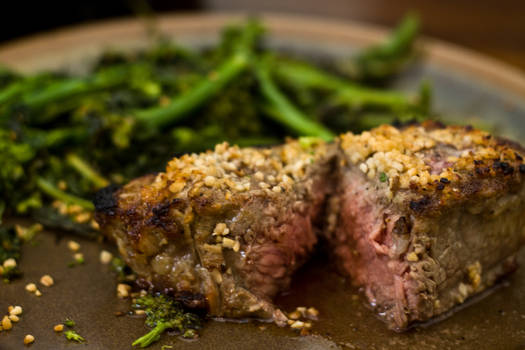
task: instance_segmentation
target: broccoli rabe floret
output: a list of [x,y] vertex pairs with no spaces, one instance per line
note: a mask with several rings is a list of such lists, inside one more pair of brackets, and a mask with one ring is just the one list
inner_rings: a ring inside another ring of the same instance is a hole
[[12,190],[15,183],[25,176],[24,165],[35,156],[35,151],[30,145],[23,143],[17,142],[16,135],[8,130],[0,129],[0,164],[2,164],[0,171],[0,192],[5,193],[9,190]]
[[177,330],[186,338],[193,338],[197,335],[196,330],[201,327],[200,318],[196,315],[185,311],[179,303],[171,298],[162,294],[140,296],[132,306],[136,309],[143,309],[146,314],[146,326],[153,328],[150,332],[134,341],[132,345],[144,348],[159,340],[162,333],[169,329]]

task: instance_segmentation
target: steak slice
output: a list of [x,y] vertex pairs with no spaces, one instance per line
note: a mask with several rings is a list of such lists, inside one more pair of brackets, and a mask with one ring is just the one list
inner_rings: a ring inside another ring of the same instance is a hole
[[251,316],[283,322],[287,319],[279,310],[275,310],[271,301],[276,294],[288,288],[292,274],[308,257],[317,241],[317,229],[326,195],[331,189],[331,148],[319,141],[305,139],[269,149],[229,147],[226,143],[217,145],[214,152],[186,155],[170,161],[165,172],[136,179],[120,189],[102,191],[95,200],[97,220],[103,232],[115,240],[124,259],[142,280],[153,287],[173,294],[192,306],[205,306],[211,316],[231,318]]
[[462,127],[444,127],[431,123],[399,129],[389,126],[382,126],[359,135],[345,134],[339,140],[339,174],[338,187],[330,202],[332,212],[325,235],[331,243],[342,270],[351,276],[355,283],[362,286],[370,302],[392,329],[403,330],[413,322],[424,321],[447,311],[495,283],[497,279],[515,269],[515,253],[525,241],[525,167],[522,163],[525,150],[510,142],[495,138],[484,132]]

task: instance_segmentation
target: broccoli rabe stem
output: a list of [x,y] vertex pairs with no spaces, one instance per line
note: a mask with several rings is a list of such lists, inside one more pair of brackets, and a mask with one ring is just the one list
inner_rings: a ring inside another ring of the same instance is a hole
[[82,141],[88,137],[89,135],[87,131],[84,127],[69,127],[65,128],[57,128],[49,131],[45,131],[41,132],[44,142],[38,146],[47,147],[53,147],[60,146],[66,141],[70,141],[77,142]]
[[248,67],[253,53],[253,47],[261,33],[261,28],[257,22],[250,21],[244,28],[241,36],[231,55],[213,71],[197,83],[196,86],[179,96],[173,99],[168,106],[158,107],[135,111],[133,115],[141,124],[152,129],[156,129],[179,121],[191,111],[202,105],[211,98],[216,95],[230,82]]
[[17,96],[23,91],[24,87],[24,82],[20,81],[18,81],[11,84],[6,88],[0,91],[0,106],[10,101]]
[[51,79],[50,74],[46,73],[43,73],[32,76],[28,76],[14,81],[0,88],[0,107],[3,107],[10,103],[14,102],[23,94],[33,90],[38,86],[49,79]]
[[176,98],[167,106],[159,107],[136,111],[133,113],[135,118],[144,125],[154,129],[162,127],[180,120],[189,112],[201,105],[210,98],[219,92],[232,80],[247,67],[248,61],[247,55],[243,52],[239,52],[231,57],[227,60],[213,72],[203,79],[194,87]]
[[332,140],[334,136],[332,132],[322,125],[305,116],[299,109],[292,104],[289,100],[279,89],[272,79],[270,73],[268,65],[264,62],[261,62],[256,65],[255,72],[258,79],[261,91],[264,96],[271,105],[267,108],[270,117],[302,136],[316,136],[328,141]]
[[66,142],[71,143],[77,143],[86,139],[89,135],[88,129],[87,131],[85,127],[80,126],[76,127],[71,127],[57,128],[50,130],[46,130],[31,128],[24,128],[22,133],[21,142],[36,151],[47,148],[55,148],[61,146]]
[[396,92],[367,88],[356,84],[328,73],[308,64],[300,62],[294,62],[287,60],[280,60],[275,66],[276,72],[282,79],[304,87],[330,91],[334,94],[338,102],[351,106],[363,107],[364,106],[379,106],[386,107],[393,110],[399,110],[410,106],[413,102],[404,95]]
[[71,153],[66,156],[66,162],[72,167],[80,174],[91,182],[98,188],[102,188],[107,186],[110,184],[109,181],[102,176],[87,163],[87,162],[77,155],[73,153]]
[[414,43],[419,30],[419,21],[417,16],[409,13],[402,21],[391,35],[383,42],[364,50],[352,60],[341,62],[340,69],[348,76],[352,78],[361,80],[378,81],[390,78],[400,71],[415,55],[414,50]]
[[84,79],[71,79],[69,80],[57,82],[42,90],[36,93],[30,94],[23,99],[25,105],[31,108],[37,108],[53,101],[57,101],[64,98],[86,91],[89,85]]
[[419,18],[414,14],[408,14],[390,35],[387,40],[380,44],[369,48],[363,51],[357,58],[359,60],[402,58],[402,55],[407,54],[410,50],[413,44],[419,30]]
[[125,67],[118,66],[113,68],[97,72],[95,76],[91,79],[79,78],[74,78],[53,83],[43,90],[26,95],[23,99],[24,104],[30,108],[38,108],[46,105],[52,102],[55,102],[81,94],[100,90],[110,88],[123,83],[128,75],[128,69]]
[[54,198],[60,200],[69,204],[73,204],[78,205],[84,209],[91,211],[95,210],[92,202],[88,200],[69,194],[57,188],[52,184],[46,180],[40,177],[36,178],[36,184],[41,191]]
[[158,322],[154,328],[149,332],[143,336],[139,338],[132,343],[132,346],[138,346],[142,348],[148,347],[151,344],[155,342],[160,339],[161,334],[168,329],[173,327],[172,326],[171,322]]

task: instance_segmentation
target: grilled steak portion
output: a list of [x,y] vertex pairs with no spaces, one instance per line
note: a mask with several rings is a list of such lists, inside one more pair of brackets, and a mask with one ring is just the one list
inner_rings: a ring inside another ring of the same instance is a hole
[[514,254],[525,241],[525,166],[522,162],[525,151],[518,146],[492,137],[484,132],[461,127],[443,127],[428,123],[421,126],[412,126],[402,130],[389,126],[383,126],[360,135],[346,134],[339,139],[339,182],[337,191],[330,200],[332,211],[325,233],[332,245],[341,267],[359,285],[363,286],[367,296],[391,328],[402,331],[412,322],[426,320],[448,310],[491,285],[500,277],[515,268]]
[[516,268],[514,254],[525,241],[525,152],[520,146],[471,128],[445,127],[431,123],[399,129],[385,125],[359,135],[346,134],[330,145],[306,139],[269,149],[241,149],[223,144],[216,146],[215,151],[172,159],[164,173],[142,177],[117,190],[107,189],[98,195],[96,217],[103,231],[115,239],[123,257],[143,281],[156,288],[172,293],[190,306],[205,307],[212,316],[271,318],[283,325],[287,318],[270,303],[274,296],[288,287],[293,273],[309,257],[320,235],[328,241],[342,270],[364,289],[369,300],[392,329],[403,330],[412,323],[426,320],[445,312],[495,283],[497,279]]
[[289,286],[291,275],[308,257],[317,241],[317,228],[326,194],[330,191],[330,149],[323,143],[311,140],[288,142],[285,146],[262,150],[250,148],[241,149],[223,144],[217,145],[214,152],[181,156],[170,161],[165,172],[136,179],[117,191],[107,191],[100,194],[95,202],[97,209],[96,218],[105,234],[114,238],[124,259],[142,279],[151,285],[174,294],[190,305],[206,307],[212,316],[227,317],[242,317],[251,316],[284,322],[287,318],[272,306],[271,299]]

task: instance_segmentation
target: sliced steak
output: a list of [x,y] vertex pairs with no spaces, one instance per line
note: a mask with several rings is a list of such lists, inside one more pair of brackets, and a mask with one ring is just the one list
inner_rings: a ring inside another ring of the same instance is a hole
[[230,147],[226,144],[217,145],[214,152],[181,156],[170,161],[165,172],[136,179],[119,190],[101,192],[95,202],[97,219],[103,232],[115,240],[124,259],[143,281],[157,289],[172,293],[190,305],[206,307],[212,316],[231,318],[250,316],[284,322],[287,318],[272,306],[271,300],[278,293],[288,288],[292,274],[308,257],[317,241],[317,231],[325,198],[333,183],[330,179],[332,168],[330,150],[324,143],[307,140],[269,149],[262,149]]
[[490,286],[499,278],[515,269],[514,254],[525,241],[525,166],[522,161],[525,151],[515,144],[493,138],[487,133],[463,127],[442,127],[431,123],[399,129],[386,125],[358,135],[346,134],[339,139],[339,177],[337,190],[330,200],[332,211],[325,235],[331,243],[342,270],[351,276],[354,282],[363,287],[370,302],[392,329],[403,330],[413,322],[424,321],[443,313]]
[[363,288],[370,302],[393,330],[404,330],[412,323],[427,320],[445,312],[492,285],[501,277],[515,269],[515,253],[525,242],[525,151],[518,145],[471,128],[449,127],[427,123],[401,128],[382,126],[359,135],[345,134],[332,145],[306,139],[269,149],[241,149],[222,144],[212,152],[175,158],[169,163],[165,172],[136,179],[122,188],[101,190],[96,200],[96,218],[105,234],[115,239],[123,257],[146,285],[173,294],[189,306],[206,308],[212,316],[232,318],[250,316],[284,322],[287,318],[271,304],[273,296],[288,288],[292,274],[311,254],[320,235],[327,240],[341,269]]

